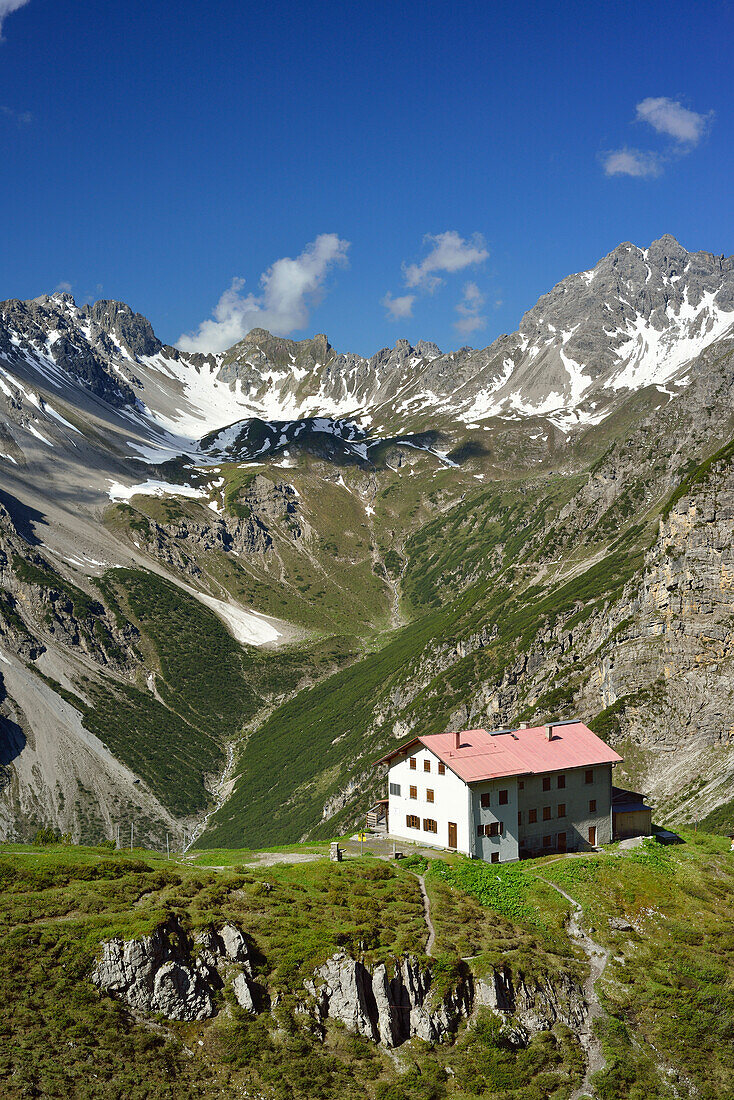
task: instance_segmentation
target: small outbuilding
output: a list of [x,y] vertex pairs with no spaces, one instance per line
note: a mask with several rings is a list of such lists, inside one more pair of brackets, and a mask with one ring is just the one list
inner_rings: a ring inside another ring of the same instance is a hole
[[652,809],[644,802],[644,797],[641,793],[612,786],[612,810],[613,840],[619,840],[639,836],[652,836]]

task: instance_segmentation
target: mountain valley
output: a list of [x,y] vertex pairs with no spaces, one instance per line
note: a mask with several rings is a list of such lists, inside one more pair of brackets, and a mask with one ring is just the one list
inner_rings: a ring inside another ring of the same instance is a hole
[[622,778],[646,792],[659,823],[733,830],[732,519],[733,512],[734,260],[686,250],[667,236],[643,249],[623,243],[590,271],[566,278],[524,316],[517,331],[484,349],[442,353],[434,344],[399,342],[369,359],[333,351],[324,335],[296,342],[256,329],[227,352],[207,356],[162,345],[145,319],[117,301],[78,307],[68,293],[0,304],[0,655],[2,731],[0,826],[4,839],[24,841],[48,825],[89,844],[130,832],[147,845],[259,846],[330,837],[350,830],[382,788],[371,761],[411,733],[580,715],[623,754]]

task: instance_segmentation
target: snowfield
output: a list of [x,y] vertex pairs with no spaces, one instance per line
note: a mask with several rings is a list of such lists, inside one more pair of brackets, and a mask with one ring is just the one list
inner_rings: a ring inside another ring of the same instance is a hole
[[229,628],[235,639],[241,643],[258,646],[277,641],[282,635],[267,618],[256,613],[201,593],[192,589],[188,589],[193,596],[212,610]]
[[161,497],[165,495],[175,495],[194,498],[207,498],[207,493],[202,490],[186,485],[179,485],[157,480],[150,479],[145,482],[130,486],[126,486],[119,482],[111,481],[108,493],[109,499],[114,502],[128,501],[135,495],[145,495]]

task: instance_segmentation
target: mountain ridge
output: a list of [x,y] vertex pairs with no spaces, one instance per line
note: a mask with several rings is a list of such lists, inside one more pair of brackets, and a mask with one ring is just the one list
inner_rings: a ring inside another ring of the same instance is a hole
[[480,423],[492,417],[543,416],[564,433],[604,419],[618,406],[618,396],[649,385],[676,386],[684,377],[684,367],[708,344],[734,330],[734,260],[705,252],[689,253],[668,235],[642,249],[627,243],[618,246],[592,269],[563,279],[524,314],[516,333],[500,336],[484,349],[463,348],[449,354],[422,340],[414,347],[403,338],[368,359],[333,349],[324,333],[295,342],[256,328],[225,352],[216,355],[182,352],[159,341],[147,319],[124,304],[106,300],[78,308],[68,293],[0,304],[0,350],[9,361],[25,358],[50,374],[65,370],[115,407],[130,408],[157,438],[159,448],[170,437],[166,453],[193,451],[201,437],[245,419],[290,420],[318,417],[352,422],[379,435],[425,429],[427,422]]

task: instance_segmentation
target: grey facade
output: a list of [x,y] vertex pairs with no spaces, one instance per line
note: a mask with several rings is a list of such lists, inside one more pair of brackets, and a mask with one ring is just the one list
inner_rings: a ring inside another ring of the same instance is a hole
[[588,850],[596,846],[610,843],[612,839],[611,797],[612,793],[612,764],[602,764],[587,768],[583,767],[518,778],[518,817],[515,818],[520,855],[536,855],[546,851],[569,851]]

